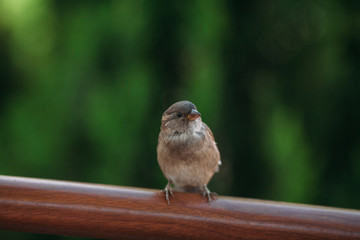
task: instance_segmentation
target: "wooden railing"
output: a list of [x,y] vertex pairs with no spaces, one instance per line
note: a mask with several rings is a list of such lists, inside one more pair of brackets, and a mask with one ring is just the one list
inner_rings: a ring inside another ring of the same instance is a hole
[[175,193],[175,198],[171,198],[171,205],[167,205],[163,194],[158,190],[153,190],[61,181],[35,179],[18,177],[0,176],[0,229],[18,231],[111,239],[244,239],[360,239],[360,211],[305,205],[282,203],[220,196],[218,200],[214,201],[209,205],[199,194],[185,193]]

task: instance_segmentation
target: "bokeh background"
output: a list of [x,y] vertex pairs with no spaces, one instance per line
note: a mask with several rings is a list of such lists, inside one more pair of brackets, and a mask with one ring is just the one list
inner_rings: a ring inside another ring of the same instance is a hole
[[[0,174],[131,186],[162,189],[167,183],[157,164],[156,150],[161,114],[171,103],[186,99],[195,103],[207,124],[212,128],[220,149],[223,163],[221,170],[210,183],[211,190],[224,195],[360,209],[360,80],[360,1],[324,0],[306,1],[268,0],[247,2],[214,0],[192,1],[131,1],[1,0],[0,8]],[[0,238],[47,239],[71,239],[67,237],[7,232],[3,231]]]

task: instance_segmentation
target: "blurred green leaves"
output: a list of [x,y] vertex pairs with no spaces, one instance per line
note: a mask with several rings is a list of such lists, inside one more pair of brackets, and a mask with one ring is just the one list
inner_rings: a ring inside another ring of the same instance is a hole
[[210,1],[206,4],[200,1],[192,5],[188,5],[184,14],[186,14],[182,30],[185,43],[183,60],[185,61],[186,68],[183,74],[184,81],[186,81],[186,89],[188,89],[185,94],[186,98],[191,99],[200,107],[203,114],[208,115],[207,121],[213,126],[218,122],[220,114],[223,96],[223,84],[224,80],[223,65],[221,61],[222,48],[227,28],[227,23],[224,3],[221,1]]
[[275,197],[287,201],[295,201],[307,202],[311,199],[315,181],[314,177],[318,176],[318,170],[314,167],[319,164],[313,163],[317,159],[314,159],[313,154],[306,138],[302,124],[301,117],[293,111],[284,109],[284,107],[278,106],[269,117],[269,125],[264,130],[264,142],[265,146],[264,151],[266,157],[270,162],[275,179],[272,187],[272,191]]

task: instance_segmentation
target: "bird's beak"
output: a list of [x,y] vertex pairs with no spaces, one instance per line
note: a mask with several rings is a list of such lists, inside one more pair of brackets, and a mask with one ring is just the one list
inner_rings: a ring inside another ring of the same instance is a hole
[[186,118],[191,121],[195,120],[196,119],[201,116],[200,111],[199,113],[196,109],[192,109],[190,114],[188,114]]

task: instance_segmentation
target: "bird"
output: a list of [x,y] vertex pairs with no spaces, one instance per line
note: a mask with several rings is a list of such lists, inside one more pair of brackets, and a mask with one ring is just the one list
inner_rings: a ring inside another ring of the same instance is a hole
[[163,191],[168,205],[170,205],[169,195],[174,196],[173,190],[193,192],[198,192],[207,198],[209,205],[212,200],[217,198],[217,194],[210,191],[207,186],[214,174],[219,171],[219,167],[221,164],[220,154],[212,132],[208,126],[202,121],[200,113],[192,102],[185,100],[173,104],[162,114],[160,131],[158,139],[157,152],[157,159],[160,167],[164,175],[168,182]]

